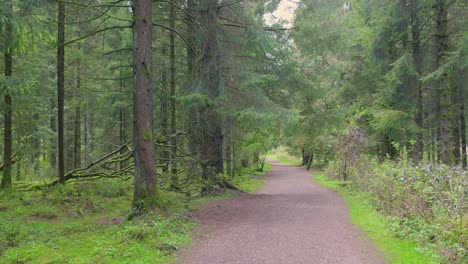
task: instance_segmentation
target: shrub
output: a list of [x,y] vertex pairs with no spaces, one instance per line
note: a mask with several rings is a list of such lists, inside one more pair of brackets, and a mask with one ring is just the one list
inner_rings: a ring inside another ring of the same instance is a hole
[[[466,246],[468,239],[467,235],[468,227],[468,209],[467,204],[468,176],[466,171],[458,167],[451,167],[444,165],[427,163],[419,165],[414,164],[404,156],[397,160],[388,160],[381,162],[369,157],[361,157],[354,164],[352,170],[348,170],[348,178],[353,180],[352,187],[369,193],[376,198],[377,209],[393,218],[393,228],[400,237],[408,237],[420,243],[433,246],[451,263],[468,263],[468,253]],[[340,166],[336,161],[328,167],[328,174],[336,178],[340,178],[338,173]]]

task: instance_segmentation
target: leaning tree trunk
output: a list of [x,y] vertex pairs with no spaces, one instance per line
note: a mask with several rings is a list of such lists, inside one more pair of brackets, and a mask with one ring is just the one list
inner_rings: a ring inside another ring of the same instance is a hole
[[59,0],[58,3],[58,35],[57,39],[58,43],[57,54],[57,96],[58,118],[58,143],[57,147],[58,151],[58,175],[61,183],[65,184],[65,152],[64,145],[65,147],[64,132],[64,75],[65,67],[64,63],[65,55],[65,45],[64,47],[65,39],[65,1]]
[[[4,97],[5,108],[4,113],[4,156],[3,174],[1,184],[1,189],[6,189],[11,188],[12,180],[12,121],[12,98],[7,89],[4,89],[7,91]],[[12,65],[13,61],[11,51],[11,49],[7,49],[4,55],[5,75],[7,78],[12,76]],[[7,22],[6,31],[7,36],[12,36],[12,27],[10,23]],[[9,8],[12,13],[12,5],[10,2]]]
[[136,213],[142,212],[158,203],[157,196],[157,180],[155,168],[156,164],[154,157],[153,130],[153,80],[152,75],[153,71],[152,52],[152,0],[134,0],[133,5],[134,22],[133,27],[133,41],[134,99],[133,103],[134,119],[134,161],[135,165],[134,186],[133,212]]

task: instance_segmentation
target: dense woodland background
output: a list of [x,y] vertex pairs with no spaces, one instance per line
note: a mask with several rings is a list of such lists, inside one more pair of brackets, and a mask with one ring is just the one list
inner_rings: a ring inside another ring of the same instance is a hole
[[435,229],[420,239],[433,244],[444,258],[463,263],[467,258],[467,142],[467,7],[466,0],[360,0],[347,2],[332,0],[305,0],[298,3],[293,27],[281,21],[267,23],[265,16],[277,8],[279,1],[235,0],[136,0],[132,1],[104,0],[0,0],[0,44],[2,53],[0,83],[1,104],[0,163],[2,189],[30,190],[47,188],[61,183],[116,178],[124,181],[134,179],[134,194],[130,218],[154,207],[165,208],[165,192],[181,193],[187,196],[210,193],[225,188],[237,188],[234,180],[252,165],[262,171],[268,152],[279,146],[287,146],[290,153],[301,157],[303,166],[325,165],[330,176],[350,184],[355,188],[373,194],[382,211],[405,221],[401,223],[413,230]]

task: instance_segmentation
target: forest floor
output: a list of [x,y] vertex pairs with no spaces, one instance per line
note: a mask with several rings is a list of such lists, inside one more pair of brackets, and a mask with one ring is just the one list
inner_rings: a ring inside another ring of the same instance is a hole
[[214,201],[208,206],[191,215],[202,224],[199,228],[200,236],[191,247],[182,252],[178,262],[192,264],[203,263],[240,263],[276,263],[280,264],[287,263],[303,264],[317,263],[345,263],[349,264],[386,263],[380,257],[380,253],[364,237],[361,231],[351,224],[347,207],[341,197],[334,191],[326,188],[312,181],[309,172],[302,168],[273,161],[273,169],[264,177],[265,183],[255,194],[242,194],[230,200]]

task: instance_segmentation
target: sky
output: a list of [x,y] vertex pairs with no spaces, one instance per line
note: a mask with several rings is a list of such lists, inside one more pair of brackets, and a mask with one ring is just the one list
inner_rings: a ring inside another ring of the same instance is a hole
[[276,11],[271,14],[265,15],[265,17],[266,23],[270,25],[276,22],[280,19],[288,21],[285,25],[287,27],[292,27],[293,18],[294,16],[294,12],[296,9],[299,2],[299,0],[281,0],[281,1]]

